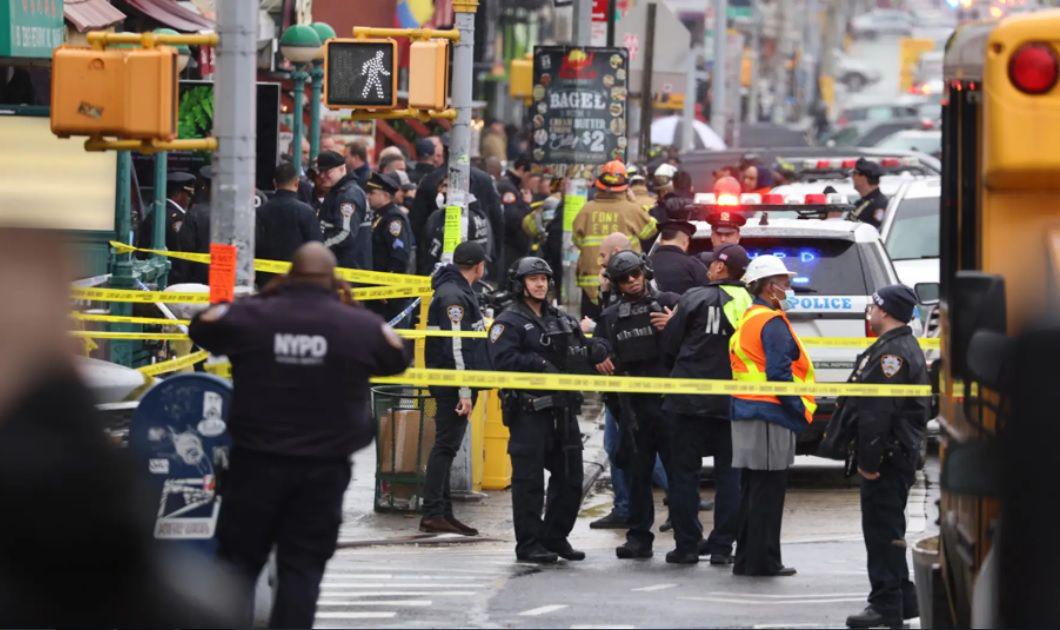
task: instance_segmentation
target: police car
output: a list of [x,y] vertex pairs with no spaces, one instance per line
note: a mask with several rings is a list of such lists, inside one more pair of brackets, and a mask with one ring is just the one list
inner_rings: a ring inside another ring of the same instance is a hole
[[[898,277],[877,230],[870,225],[841,218],[823,218],[849,212],[851,205],[840,195],[811,194],[799,199],[744,194],[738,206],[727,206],[742,212],[749,219],[741,229],[741,244],[752,258],[762,254],[771,254],[781,258],[789,269],[797,274],[791,279],[798,305],[787,313],[800,338],[873,338],[866,316],[866,310],[875,289],[898,281]],[[815,367],[818,382],[845,382],[853,369],[856,357],[864,348],[854,347],[812,345],[807,348]],[[799,453],[813,452],[835,405],[835,400],[820,398],[814,424],[799,437]],[[711,250],[711,226],[704,221],[693,221],[697,228],[688,251],[694,256]],[[711,194],[696,196],[703,216],[716,208]]]

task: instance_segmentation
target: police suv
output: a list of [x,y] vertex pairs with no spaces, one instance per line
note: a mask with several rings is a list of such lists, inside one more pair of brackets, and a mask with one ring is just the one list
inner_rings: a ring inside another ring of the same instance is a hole
[[[793,272],[792,285],[797,297],[797,307],[787,312],[799,338],[869,338],[874,336],[865,314],[872,294],[878,288],[898,281],[898,277],[876,229],[870,225],[841,218],[853,208],[842,195],[809,194],[802,198],[784,198],[779,195],[743,194],[739,206],[728,206],[729,210],[740,210],[748,220],[741,230],[741,244],[752,258],[762,254],[776,255]],[[819,382],[845,382],[853,369],[856,357],[864,348],[806,344]],[[799,438],[799,453],[814,451],[835,405],[835,399],[819,398],[815,421]],[[704,221],[693,221],[697,228],[688,253],[699,256],[709,251],[711,226]],[[716,207],[713,194],[696,195],[697,212],[704,216]]]

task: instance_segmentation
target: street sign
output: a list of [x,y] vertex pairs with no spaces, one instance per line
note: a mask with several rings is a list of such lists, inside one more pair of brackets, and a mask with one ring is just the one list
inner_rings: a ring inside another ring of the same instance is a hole
[[324,100],[326,106],[335,109],[343,108],[360,109],[394,109],[397,105],[397,64],[398,58],[396,41],[392,39],[329,39],[325,44],[325,67]]
[[[687,61],[691,48],[691,36],[688,30],[665,3],[659,2],[656,6],[656,22],[652,68],[654,74],[671,73],[680,81],[687,75]],[[625,46],[629,51],[630,84],[638,93],[641,85],[640,74],[644,67],[645,49],[647,40],[646,31],[648,2],[640,2],[628,12],[622,20],[615,24],[615,46]]]
[[539,46],[534,49],[534,78],[532,116],[532,155],[535,162],[553,164],[601,164],[614,159],[625,160],[627,141],[627,52],[625,48]]
[[206,374],[183,374],[168,378],[150,389],[141,400],[131,422],[129,441],[137,470],[149,480],[148,486],[157,501],[154,511],[154,538],[169,541],[197,541],[199,545],[213,546],[221,500],[216,491],[218,474],[227,469],[231,443],[226,424],[229,416],[232,386],[225,380]]

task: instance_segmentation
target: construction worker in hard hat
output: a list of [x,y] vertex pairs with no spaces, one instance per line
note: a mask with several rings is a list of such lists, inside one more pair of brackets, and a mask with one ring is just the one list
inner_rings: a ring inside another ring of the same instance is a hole
[[[780,535],[788,470],[794,463],[796,435],[812,423],[816,404],[813,395],[788,395],[734,394],[732,405],[732,467],[741,469],[741,501],[734,568],[735,575],[786,576],[795,575],[795,568],[784,566],[781,560]],[[782,260],[773,255],[759,255],[750,262],[743,278],[753,298],[730,341],[730,360],[734,380],[745,382],[792,382],[798,384],[814,384],[814,366],[785,313],[798,304],[791,286],[791,277],[795,275],[786,268]]]
[[620,232],[630,237],[634,251],[640,251],[640,241],[654,236],[657,230],[655,222],[645,209],[627,198],[628,182],[626,167],[619,159],[604,164],[595,182],[596,193],[595,198],[584,206],[575,218],[572,227],[574,245],[581,251],[577,265],[577,284],[583,289],[581,314],[597,320],[601,311],[598,299],[599,279],[598,251],[603,238],[615,232]]
[[679,169],[669,162],[665,162],[657,167],[653,174],[652,183],[653,190],[659,198],[674,191],[673,180]]

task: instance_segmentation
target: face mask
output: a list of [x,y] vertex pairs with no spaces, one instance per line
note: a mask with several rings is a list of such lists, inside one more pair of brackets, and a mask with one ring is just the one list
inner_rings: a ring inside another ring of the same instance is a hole
[[441,209],[445,208],[446,197],[444,193],[439,192],[436,196],[436,204],[437,208]]
[[784,298],[781,300],[777,300],[777,306],[785,311],[792,310],[797,306],[797,299],[794,290],[789,288],[784,291]]

